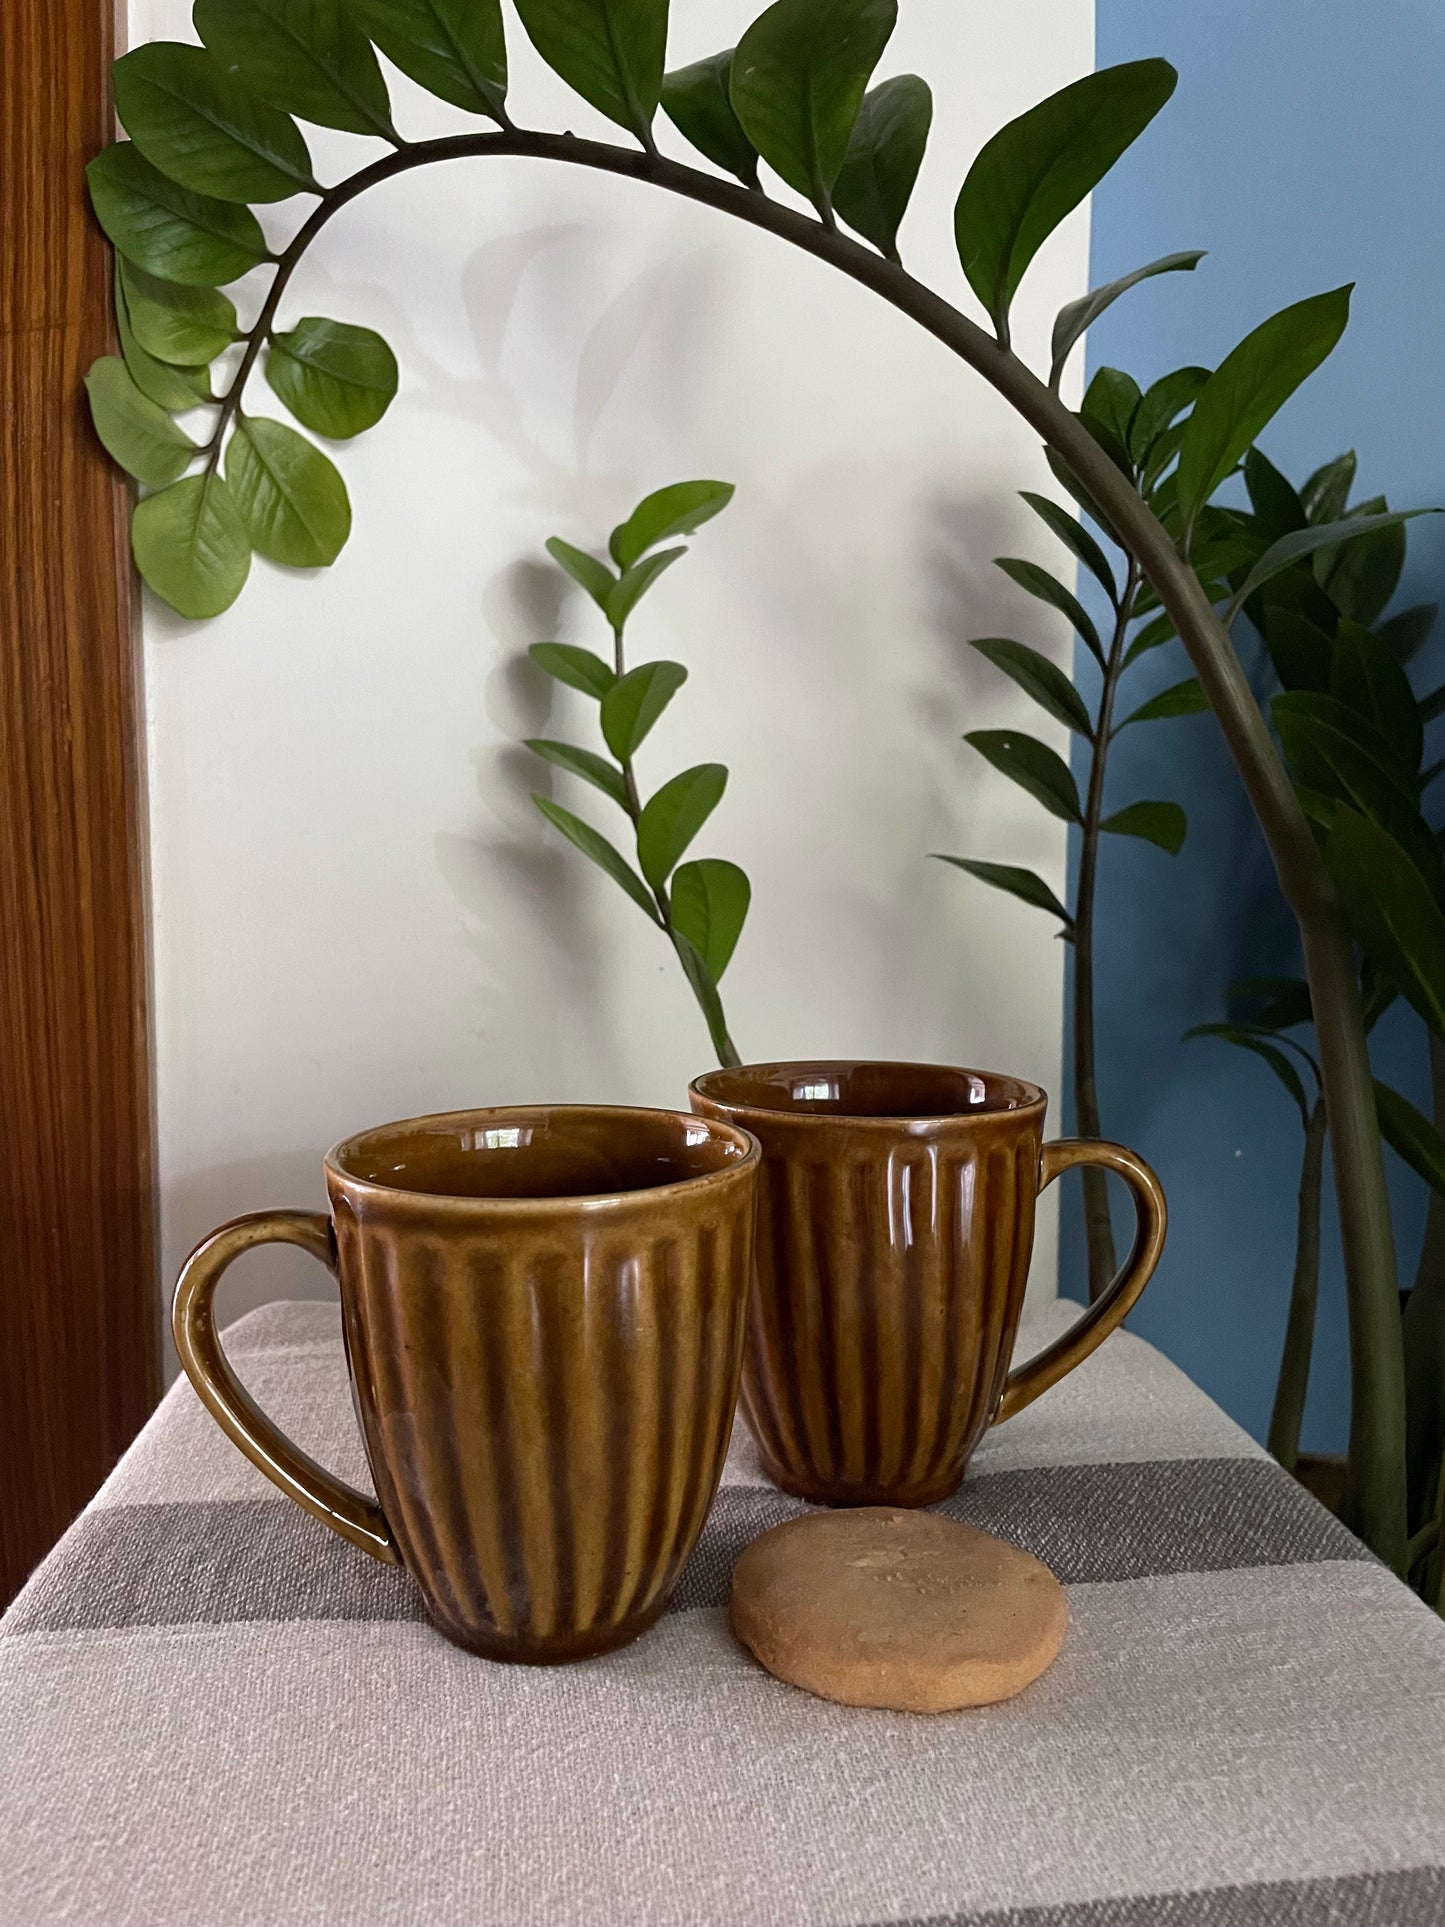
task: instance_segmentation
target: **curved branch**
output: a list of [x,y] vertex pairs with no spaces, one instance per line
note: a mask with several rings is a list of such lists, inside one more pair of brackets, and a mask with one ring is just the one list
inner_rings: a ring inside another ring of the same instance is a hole
[[1347,1502],[1352,1522],[1386,1563],[1402,1571],[1406,1553],[1404,1387],[1394,1248],[1353,947],[1318,847],[1232,643],[1193,570],[1132,484],[1062,401],[1016,355],[900,266],[841,232],[758,192],[660,155],[581,138],[509,128],[409,144],[331,189],[285,249],[222,409],[215,440],[218,450],[292,274],[315,236],[343,206],[371,187],[418,166],[490,154],[558,161],[648,183],[771,232],[881,295],[979,372],[1065,461],[1106,514],[1172,618],[1219,724],[1265,837],[1284,896],[1299,922],[1316,1021],[1349,1287],[1352,1368],[1351,1487]]

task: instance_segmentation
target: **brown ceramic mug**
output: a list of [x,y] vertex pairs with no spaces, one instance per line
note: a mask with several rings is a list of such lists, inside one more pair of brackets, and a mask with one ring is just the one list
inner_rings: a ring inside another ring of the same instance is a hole
[[[188,1259],[177,1285],[172,1322],[181,1361],[204,1404],[239,1448],[287,1494],[353,1544],[413,1575],[436,1627],[455,1643],[492,1658],[548,1663],[604,1652],[637,1636],[659,1616],[697,1539],[721,1476],[735,1410],[745,1331],[759,1160],[757,1144],[741,1129],[685,1114],[609,1107],[547,1106],[444,1114],[373,1129],[340,1144],[324,1160],[331,1215],[265,1211],[216,1230]],[[223,1271],[241,1252],[268,1241],[300,1244],[338,1276],[353,1393],[379,1504],[329,1474],[277,1430],[234,1376],[217,1339],[211,1300]]]
[[[1140,1158],[1118,1145],[1092,1140],[1042,1141],[1047,1097],[1040,1088],[1012,1077],[923,1064],[827,1061],[771,1064],[717,1070],[696,1079],[689,1090],[695,1112],[745,1128],[761,1142],[763,1159],[754,1287],[740,1403],[770,1478],[789,1493],[828,1505],[927,1505],[954,1490],[984,1429],[1015,1414],[1092,1352],[1133,1306],[1155,1268],[1165,1237],[1166,1206],[1159,1182]],[[1137,1232],[1130,1256],[1108,1292],[1060,1340],[1009,1372],[1032,1250],[1036,1195],[1062,1171],[1080,1164],[1103,1166],[1125,1179],[1137,1210]]]

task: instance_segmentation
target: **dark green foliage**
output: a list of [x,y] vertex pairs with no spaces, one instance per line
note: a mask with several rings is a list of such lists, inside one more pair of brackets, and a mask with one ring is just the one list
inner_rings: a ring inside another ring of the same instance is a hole
[[662,569],[687,552],[684,548],[657,550],[656,543],[694,530],[725,508],[734,493],[731,484],[700,481],[675,484],[648,495],[612,533],[608,549],[621,574],[591,554],[554,536],[545,545],[553,558],[603,612],[612,631],[615,665],[574,644],[533,644],[530,658],[553,679],[598,701],[598,723],[609,755],[554,739],[532,739],[527,745],[546,762],[588,783],[621,809],[629,821],[637,859],[636,870],[606,837],[547,797],[534,798],[545,815],[667,932],[722,1062],[738,1062],[716,988],[740,936],[751,898],[747,876],[736,865],[720,859],[681,860],[723,797],[729,772],[719,763],[688,768],[662,784],[645,802],[640,793],[633,759],[688,676],[683,665],[661,659],[625,667],[624,632],[628,617]]
[[733,50],[727,50],[665,76],[661,96],[662,108],[687,140],[714,164],[737,177],[747,187],[758,188],[758,155],[741,124],[732,103],[730,90]]
[[831,221],[833,190],[843,168],[869,80],[896,24],[897,0],[777,0],[741,37],[733,61],[729,91],[736,115],[753,147],[787,184],[812,202],[824,218]]
[[839,217],[891,259],[897,259],[897,236],[922,164],[933,114],[933,97],[926,82],[914,75],[899,75],[867,92],[853,127],[843,165],[834,187],[833,204]]
[[348,0],[353,16],[387,57],[403,72],[434,95],[465,110],[505,121],[507,60],[500,0]]
[[1178,81],[1175,71],[1163,60],[1142,60],[1089,74],[1025,113],[989,139],[970,168],[955,208],[956,240],[965,275],[993,322],[1001,341],[1008,341],[1008,317],[1014,294],[1039,247],[1070,212],[1080,204],[1165,104]]
[[608,119],[629,130],[649,149],[652,145],[651,125],[660,101],[664,74],[668,13],[667,0],[516,0],[517,12],[537,51],[565,82]]
[[195,192],[235,203],[275,202],[301,191],[322,192],[313,175],[305,139],[289,115],[257,98],[208,50],[185,44],[159,41],[139,46],[115,63],[113,81],[117,116],[141,153],[162,173]]
[[224,68],[262,100],[313,123],[357,134],[373,134],[395,142],[386,87],[372,45],[354,18],[348,0],[195,0],[193,20],[200,39]]

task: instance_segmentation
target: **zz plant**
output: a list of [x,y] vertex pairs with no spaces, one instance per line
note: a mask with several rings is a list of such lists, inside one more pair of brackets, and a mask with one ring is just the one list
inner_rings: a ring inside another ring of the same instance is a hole
[[[132,543],[143,578],[184,615],[216,614],[242,590],[253,550],[306,567],[337,553],[350,515],[334,464],[305,436],[281,421],[263,429],[243,404],[256,366],[303,429],[329,436],[377,417],[394,391],[390,357],[372,332],[313,317],[283,325],[282,302],[311,242],[349,202],[372,186],[433,162],[506,155],[580,166],[651,184],[767,230],[879,294],[983,375],[1030,424],[1112,529],[1176,627],[1237,765],[1301,931],[1331,1132],[1354,1325],[1350,1518],[1395,1568],[1406,1561],[1404,1402],[1394,1255],[1350,924],[1359,896],[1337,884],[1334,860],[1351,861],[1350,832],[1325,847],[1301,804],[1223,622],[1189,561],[1207,501],[1279,407],[1333,347],[1347,316],[1344,290],[1294,305],[1256,329],[1201,389],[1180,442],[1172,526],[1149,505],[1106,443],[1060,401],[1057,376],[1073,342],[1137,274],[1069,306],[1051,368],[1037,375],[1011,347],[1011,304],[1038,249],[1162,109],[1177,81],[1166,61],[1142,60],[1086,75],[986,139],[959,190],[955,222],[961,270],[986,319],[981,324],[910,274],[900,260],[899,234],[927,137],[932,98],[920,78],[869,85],[895,25],[896,0],[775,0],[727,52],[669,73],[667,0],[514,0],[521,24],[541,58],[624,136],[605,141],[515,126],[506,108],[507,46],[500,0],[195,0],[199,47],[143,46],[117,63],[117,106],[128,139],[102,151],[88,169],[95,212],[143,295],[179,335],[164,359],[160,321],[92,385],[102,439],[151,491],[136,506]],[[425,89],[489,123],[478,130],[414,142],[395,125],[378,52]],[[316,180],[299,120],[380,139],[388,150],[335,183]],[[289,241],[275,248],[253,211],[302,194],[314,203]],[[244,327],[221,288],[257,269],[269,278],[254,318]],[[660,152],[654,129],[660,109],[707,166],[684,163]],[[175,421],[194,401],[211,412],[199,441]],[[1445,956],[1420,965],[1445,996]]]
[[688,675],[682,664],[661,660],[626,666],[625,626],[642,597],[663,572],[687,553],[685,546],[659,547],[679,535],[691,533],[726,507],[734,491],[730,484],[698,480],[672,485],[647,496],[609,538],[607,562],[553,536],[546,545],[552,558],[594,601],[612,632],[612,662],[574,644],[533,644],[529,655],[549,676],[595,700],[607,757],[591,749],[549,739],[531,739],[526,745],[544,760],[592,785],[625,813],[635,845],[636,869],[604,834],[547,796],[533,795],[538,810],[606,873],[670,939],[708,1026],[713,1046],[725,1066],[742,1062],[728,1032],[718,987],[738,941],[750,905],[750,881],[739,866],[719,858],[680,860],[723,797],[729,771],[719,763],[697,765],[669,779],[643,803],[635,769],[635,755]]
[[[1425,1238],[1400,1321],[1406,1381],[1408,1567],[1412,1581],[1438,1610],[1445,1611],[1445,1123],[1445,1023],[1415,960],[1445,946],[1445,833],[1435,801],[1445,762],[1425,758],[1426,728],[1445,711],[1445,686],[1417,694],[1409,673],[1432,635],[1438,608],[1422,604],[1387,615],[1404,567],[1406,536],[1378,495],[1347,508],[1357,464],[1351,452],[1323,466],[1297,490],[1255,449],[1244,461],[1249,506],[1228,512],[1236,537],[1252,551],[1284,539],[1302,543],[1319,528],[1364,530],[1347,542],[1314,546],[1245,600],[1244,613],[1263,644],[1262,675],[1278,687],[1269,704],[1303,804],[1329,837],[1345,836],[1356,866],[1340,865],[1341,887],[1357,891],[1361,908],[1361,999],[1368,1031],[1401,997],[1415,1008],[1429,1060],[1433,1117],[1424,1116],[1404,1095],[1376,1079],[1377,1116],[1385,1141],[1430,1189]],[[1270,1068],[1299,1110],[1303,1131],[1296,1253],[1285,1341],[1269,1434],[1270,1449],[1289,1467],[1296,1462],[1312,1352],[1319,1271],[1322,1162],[1327,1123],[1316,1056],[1302,1036],[1314,1022],[1309,987],[1297,976],[1248,979],[1231,988],[1229,1018],[1194,1031],[1250,1050]]]

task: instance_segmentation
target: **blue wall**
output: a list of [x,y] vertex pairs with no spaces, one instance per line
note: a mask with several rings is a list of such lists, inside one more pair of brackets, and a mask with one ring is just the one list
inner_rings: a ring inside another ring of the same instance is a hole
[[[1381,0],[1369,9],[1332,0],[1240,0],[1218,7],[1160,7],[1155,0],[1097,0],[1098,65],[1162,53],[1181,73],[1175,99],[1094,198],[1092,281],[1097,284],[1174,249],[1208,248],[1197,273],[1149,282],[1122,300],[1090,335],[1089,368],[1111,362],[1146,382],[1187,361],[1211,366],[1261,318],[1305,294],[1356,280],[1352,320],[1342,345],[1264,434],[1263,447],[1296,480],[1350,445],[1359,451],[1362,492],[1387,492],[1393,507],[1445,502],[1445,16],[1437,0]],[[1098,913],[1103,1126],[1157,1164],[1174,1213],[1166,1260],[1131,1324],[1178,1361],[1256,1435],[1264,1435],[1282,1335],[1292,1259],[1300,1135],[1293,1106],[1265,1067],[1220,1043],[1179,1041],[1189,1024],[1221,1016],[1225,985],[1240,975],[1297,968],[1297,949],[1258,832],[1209,716],[1134,729],[1119,740],[1109,791],[1114,808],[1139,796],[1177,798],[1190,815],[1189,841],[1176,859],[1128,839],[1107,839]],[[1305,1445],[1339,1450],[1348,1424],[1347,1360],[1340,1266],[1330,1250]],[[1425,1102],[1422,1032],[1409,1014],[1391,1014],[1375,1052],[1380,1074]],[[1445,517],[1414,528],[1399,605],[1445,598]],[[1403,1277],[1412,1276],[1423,1218],[1422,1188],[1389,1157]],[[1137,700],[1188,672],[1176,643],[1140,665]],[[1086,1274],[1073,1197],[1066,1208],[1063,1289],[1082,1296]],[[1421,667],[1431,686],[1445,677],[1445,637],[1436,636]]]

